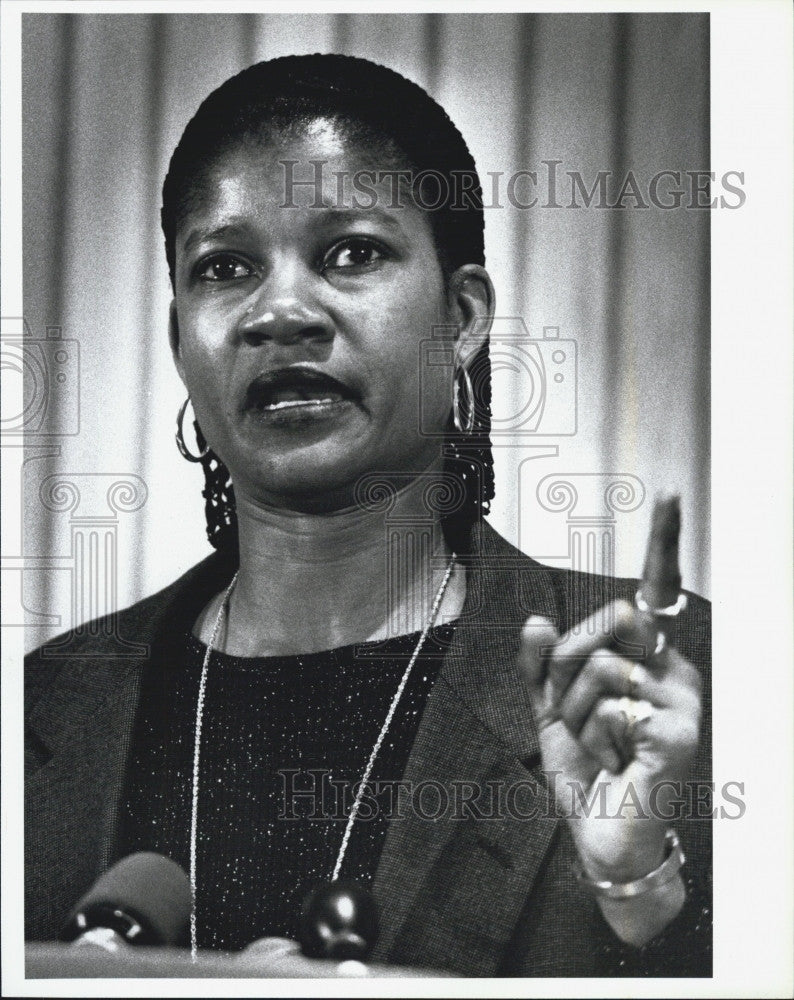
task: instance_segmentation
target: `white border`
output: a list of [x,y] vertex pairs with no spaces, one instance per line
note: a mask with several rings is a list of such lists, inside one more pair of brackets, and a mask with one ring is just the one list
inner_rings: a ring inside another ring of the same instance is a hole
[[[488,11],[707,11],[711,12],[712,170],[744,170],[747,201],[741,210],[712,213],[712,316],[714,608],[715,781],[744,780],[748,812],[740,822],[715,822],[715,975],[713,980],[322,980],[212,980],[112,980],[24,981],[22,977],[21,775],[21,637],[16,629],[4,630],[2,683],[3,977],[4,995],[36,996],[231,995],[426,996],[606,996],[779,997],[794,992],[792,957],[793,730],[792,555],[792,288],[792,7],[784,0],[716,0],[709,3],[549,3],[488,5]],[[159,12],[163,3],[39,2],[4,1],[0,6],[2,37],[2,315],[21,315],[21,223],[20,12]],[[173,3],[167,4],[167,12],[259,12],[478,11],[484,4],[439,2],[373,5],[365,3]],[[19,496],[4,497],[4,517],[19,517]]]

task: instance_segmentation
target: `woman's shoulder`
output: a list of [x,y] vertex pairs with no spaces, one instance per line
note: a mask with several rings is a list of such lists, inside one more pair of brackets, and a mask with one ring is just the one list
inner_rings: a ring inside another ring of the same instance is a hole
[[126,608],[86,622],[49,640],[26,655],[26,668],[49,666],[57,668],[72,663],[88,660],[119,659],[146,659],[153,643],[163,634],[173,633],[198,614],[201,608],[230,579],[235,567],[233,558],[216,552],[197,563],[171,584]]

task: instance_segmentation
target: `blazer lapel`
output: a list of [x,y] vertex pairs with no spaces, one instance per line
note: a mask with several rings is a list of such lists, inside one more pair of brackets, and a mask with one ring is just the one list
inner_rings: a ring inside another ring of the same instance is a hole
[[406,964],[454,968],[469,975],[494,975],[558,826],[540,769],[540,748],[527,690],[515,667],[521,625],[532,612],[557,620],[557,611],[552,584],[545,568],[516,551],[486,525],[477,533],[472,561],[467,568],[467,597],[452,645],[427,704],[404,777],[402,816],[392,819],[374,886],[382,914],[382,928],[374,958]]

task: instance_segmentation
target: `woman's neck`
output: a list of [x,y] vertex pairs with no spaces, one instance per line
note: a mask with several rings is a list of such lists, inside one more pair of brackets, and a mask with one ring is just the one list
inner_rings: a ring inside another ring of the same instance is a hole
[[[307,514],[266,506],[240,496],[237,507],[241,566],[230,602],[227,628],[219,630],[217,644],[228,653],[240,656],[286,655],[310,652],[417,631],[424,626],[452,555],[442,532],[440,517],[426,506],[428,477],[422,476],[395,492],[387,510],[352,507],[329,514]],[[465,595],[465,573],[458,567],[450,579],[435,622],[449,621],[460,613]],[[222,595],[216,596],[197,623],[196,632],[207,642],[221,608]]]

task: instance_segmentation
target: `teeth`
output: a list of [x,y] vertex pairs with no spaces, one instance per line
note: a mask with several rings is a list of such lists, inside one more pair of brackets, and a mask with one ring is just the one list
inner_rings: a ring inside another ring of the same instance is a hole
[[329,404],[335,401],[330,398],[312,398],[314,399],[296,400],[287,400],[271,404],[265,404],[264,409],[268,411],[273,411],[290,408],[295,408],[310,405]]

